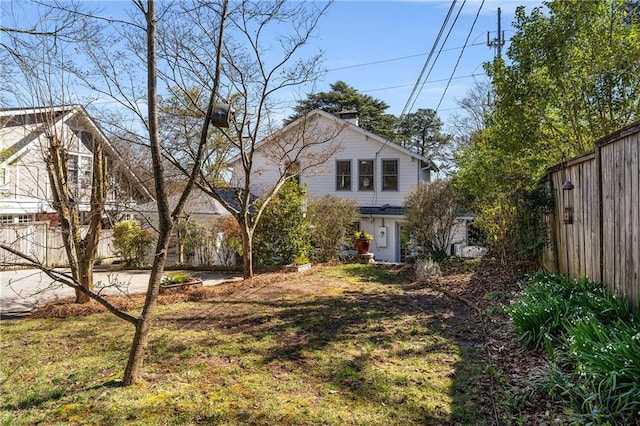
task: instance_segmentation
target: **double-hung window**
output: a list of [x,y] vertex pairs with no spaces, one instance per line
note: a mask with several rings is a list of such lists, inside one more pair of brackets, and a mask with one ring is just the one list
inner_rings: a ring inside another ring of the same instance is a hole
[[92,155],[69,153],[67,158],[68,183],[70,192],[77,197],[90,194],[90,192],[92,185]]
[[358,191],[374,191],[374,160],[358,160],[359,168]]
[[336,191],[351,191],[351,181],[352,177],[351,168],[351,160],[336,160],[336,179],[337,177],[336,186]]
[[398,160],[393,159],[391,160],[382,160],[382,191],[398,191]]

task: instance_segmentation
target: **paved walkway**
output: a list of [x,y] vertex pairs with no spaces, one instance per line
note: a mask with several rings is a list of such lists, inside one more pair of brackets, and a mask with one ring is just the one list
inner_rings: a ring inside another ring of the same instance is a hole
[[[51,300],[74,297],[75,293],[72,288],[52,281],[48,276],[39,270],[31,269],[0,271],[0,319],[17,318],[27,316],[40,305]],[[147,289],[150,271],[140,270],[111,270],[101,269],[94,272],[94,282],[97,287],[103,287],[102,293],[107,295],[130,294],[144,294]],[[203,280],[203,285],[215,285],[229,281],[240,280],[241,276],[234,274],[226,274],[210,272],[189,272]]]

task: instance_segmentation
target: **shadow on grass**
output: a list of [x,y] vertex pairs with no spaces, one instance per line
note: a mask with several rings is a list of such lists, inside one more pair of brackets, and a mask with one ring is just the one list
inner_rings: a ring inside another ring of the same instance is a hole
[[[321,295],[303,300],[219,299],[206,302],[210,308],[195,316],[192,311],[184,316],[167,315],[159,321],[172,324],[181,329],[213,329],[247,343],[242,346],[243,355],[248,353],[266,369],[283,364],[291,365],[320,382],[353,399],[395,408],[398,418],[410,419],[415,424],[491,423],[490,408],[483,405],[474,384],[483,372],[482,332],[472,310],[460,302],[422,285],[409,283],[405,276],[390,268],[364,266],[345,269],[360,282],[372,283],[364,287],[359,285],[341,295]],[[218,342],[214,337],[203,337],[200,344],[215,347]],[[440,371],[429,372],[430,362],[450,366]],[[414,369],[420,373],[412,373],[411,363],[419,363]],[[425,400],[431,397],[437,400],[435,404]],[[266,342],[253,346],[250,342]]]

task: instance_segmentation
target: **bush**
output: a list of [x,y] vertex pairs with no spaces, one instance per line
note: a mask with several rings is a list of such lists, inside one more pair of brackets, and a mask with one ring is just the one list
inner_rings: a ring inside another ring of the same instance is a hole
[[514,326],[519,332],[522,340],[528,347],[544,349],[573,372],[554,383],[548,390],[570,403],[579,423],[594,422],[599,424],[629,422],[640,415],[640,315],[630,312],[626,299],[610,292],[601,284],[586,279],[574,280],[565,277],[543,273],[534,275],[532,284],[525,288],[522,296],[511,309]]
[[187,220],[177,223],[174,228],[174,232],[178,240],[178,262],[181,264],[193,264],[196,253],[197,250],[208,245],[208,230],[205,228],[192,221]]
[[423,257],[431,257],[435,259],[444,259],[448,257],[448,252],[453,236],[457,215],[457,206],[455,200],[455,192],[453,187],[448,181],[422,182],[406,197],[405,203],[406,229]]
[[167,274],[161,281],[161,285],[167,285],[184,283],[189,281],[193,278],[185,272],[179,272],[175,272]]
[[217,255],[218,259],[222,265],[232,265],[236,262],[241,261],[243,251],[242,242],[242,236],[240,227],[236,219],[232,215],[214,220],[211,224],[210,231],[213,237],[216,238],[217,246]]
[[303,201],[306,196],[304,189],[292,180],[286,183],[265,209],[254,234],[253,249],[255,260],[258,265],[286,265],[295,263],[302,259],[307,257],[311,250],[308,223],[304,215],[303,206]]
[[133,266],[139,266],[145,264],[155,242],[155,238],[152,232],[142,228],[139,222],[135,220],[127,220],[116,223],[113,230],[113,242],[116,253],[124,259],[126,265]]
[[308,209],[308,219],[313,231],[312,239],[314,244],[318,249],[318,256],[320,261],[328,261],[335,260],[342,244],[351,244],[351,237],[349,233],[353,225],[359,218],[359,211],[357,201],[350,199],[345,199],[330,195],[326,195],[319,198],[315,198],[310,201]]

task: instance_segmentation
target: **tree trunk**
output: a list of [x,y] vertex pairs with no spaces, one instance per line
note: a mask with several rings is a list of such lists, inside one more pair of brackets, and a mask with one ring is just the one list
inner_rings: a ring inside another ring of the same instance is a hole
[[240,223],[242,236],[243,254],[243,275],[245,279],[253,278],[252,248],[252,235],[245,221]]
[[147,345],[160,286],[161,277],[164,271],[169,243],[174,226],[174,220],[171,216],[170,209],[167,199],[159,133],[158,118],[157,76],[156,61],[156,28],[155,5],[154,0],[148,0],[148,9],[144,12],[147,26],[146,32],[147,38],[147,62],[148,111],[150,146],[154,170],[154,183],[156,191],[159,220],[159,234],[144,307],[136,324],[136,329],[122,383],[126,386],[136,383],[140,380],[144,355]]
[[[95,257],[89,259],[86,255],[78,259],[78,277],[79,285],[89,290],[93,291],[94,287],[93,278],[93,260]],[[76,289],[75,292],[76,303],[88,303],[91,299],[89,296],[79,290]]]
[[136,329],[123,379],[123,385],[128,386],[140,381],[144,356],[148,343],[149,335],[155,310],[162,275],[164,271],[172,228],[171,226],[167,229],[161,230],[161,234],[158,241],[145,302],[142,312],[136,324]]

